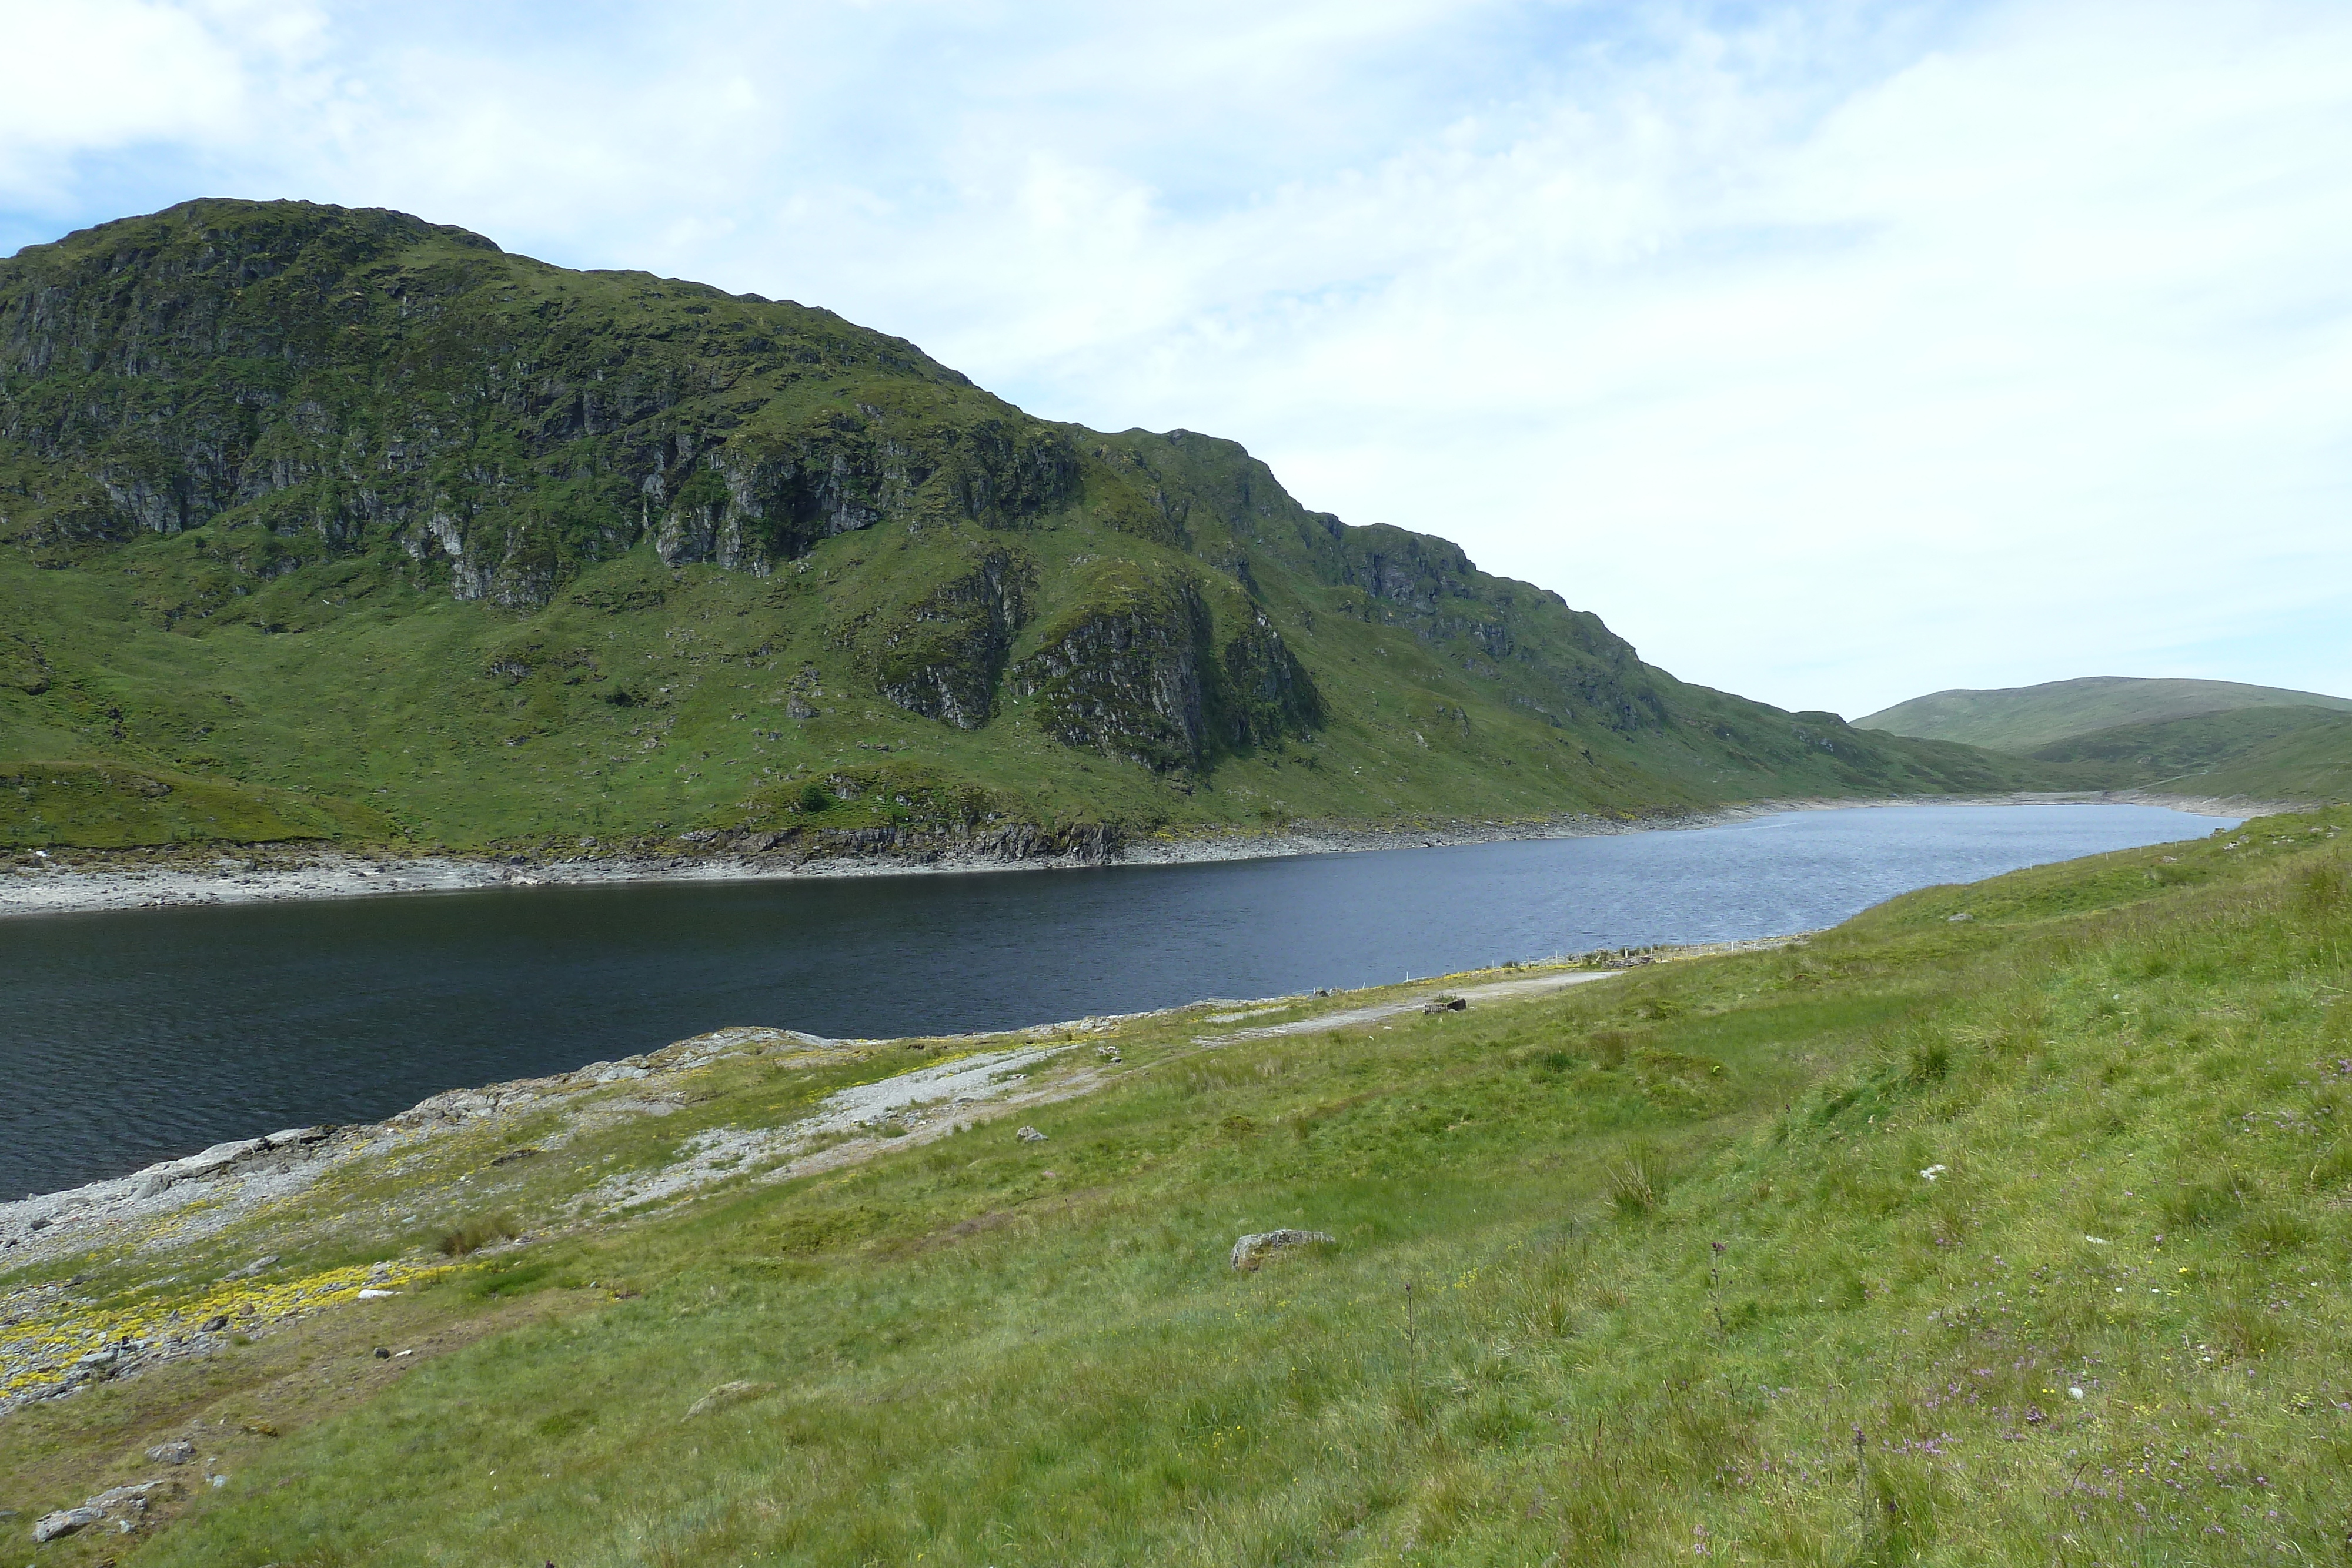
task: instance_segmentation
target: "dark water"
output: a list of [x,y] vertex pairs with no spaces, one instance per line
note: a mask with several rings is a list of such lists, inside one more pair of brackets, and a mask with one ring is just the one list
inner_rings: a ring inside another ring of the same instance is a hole
[[1194,1001],[1370,984],[1586,949],[1763,936],[1825,926],[1898,892],[2089,853],[2204,835],[2216,821],[2137,806],[1906,807],[1796,813],[1706,830],[1202,865],[723,884],[511,889],[243,907],[146,910],[0,920],[0,1195],[55,1190],[233,1138],[294,1125],[380,1119],[444,1089],[561,1071],[736,1023],[872,1037],[995,1028]]

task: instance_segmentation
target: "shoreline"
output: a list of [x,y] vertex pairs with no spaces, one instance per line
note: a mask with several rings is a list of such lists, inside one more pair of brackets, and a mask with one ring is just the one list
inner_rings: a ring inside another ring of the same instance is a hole
[[719,847],[716,838],[667,852],[549,857],[509,854],[398,856],[363,851],[253,846],[214,853],[209,867],[142,862],[138,851],[60,851],[79,860],[51,862],[48,852],[20,852],[14,874],[0,873],[0,918],[149,908],[220,905],[519,887],[772,880],[1091,869],[1118,865],[1172,865],[1700,829],[1790,812],[1906,806],[2145,805],[2205,816],[2247,818],[2305,809],[2305,803],[2158,794],[2136,789],[1977,795],[1770,800],[1666,815],[1619,819],[1581,814],[1520,821],[1457,821],[1399,827],[1311,823],[1257,833],[1105,835],[1075,851],[1025,854],[953,847],[907,854],[885,849],[801,855],[770,846]]
[[[1206,1049],[1305,1031],[1358,1025],[1423,1009],[1431,998],[1452,991],[1478,1002],[1614,977],[1647,965],[1778,948],[1804,942],[1812,933],[1568,954],[1523,964],[1422,977],[1393,985],[1252,998],[1203,998],[1169,1007],[963,1033],[836,1039],[771,1024],[730,1026],[631,1055],[541,1076],[445,1090],[375,1122],[299,1127],[219,1142],[205,1149],[69,1186],[0,1199],[0,1267],[10,1268],[82,1251],[122,1220],[153,1221],[192,1204],[202,1204],[203,1218],[173,1228],[173,1245],[217,1232],[266,1202],[287,1197],[350,1159],[399,1152],[450,1132],[510,1124],[593,1098],[632,1113],[666,1114],[665,1092],[678,1079],[734,1058],[807,1059],[836,1053],[870,1059],[919,1051],[930,1061],[834,1094],[853,1114],[827,1131],[860,1130],[904,1109],[886,1092],[986,1064],[992,1081],[1025,1064],[1116,1036],[1124,1027],[1182,1019],[1227,1031],[1196,1036],[1192,1046]],[[1035,1102],[1011,1078],[983,1085],[959,1082],[908,1104],[927,1104],[958,1089],[957,1115],[987,1117]],[[659,1177],[628,1178],[628,1206],[643,1201]],[[709,1185],[728,1165],[683,1157],[677,1166],[711,1166],[692,1185]],[[1252,1019],[1295,1013],[1300,1017],[1252,1027]]]
[[[1506,1004],[1618,977],[1645,964],[1782,946],[1798,936],[1577,955],[1360,990],[1227,999],[968,1034],[841,1040],[776,1027],[731,1027],[568,1072],[446,1091],[376,1123],[302,1127],[236,1140],[79,1186],[0,1202],[0,1421],[20,1407],[220,1354],[335,1305],[393,1296],[449,1267],[410,1234],[422,1209],[454,1215],[498,1186],[498,1167],[555,1152],[622,1124],[670,1115],[697,1101],[712,1073],[756,1062],[772,1071],[837,1059],[896,1061],[898,1069],[784,1108],[783,1115],[726,1122],[688,1135],[657,1165],[590,1170],[532,1224],[471,1250],[483,1258],[667,1213],[705,1197],[846,1170],[879,1155],[1018,1118],[1198,1054],[1308,1031],[1381,1028],[1403,1014]],[[378,1221],[407,1208],[378,1239],[381,1258],[307,1275],[278,1266],[302,1235],[268,1228],[325,1180],[370,1168],[400,1176],[399,1202],[378,1204]],[[82,1312],[94,1304],[71,1293],[88,1277],[35,1278],[101,1255],[172,1270],[152,1286],[185,1281],[189,1258],[203,1258],[194,1310],[125,1324]],[[1140,1028],[1153,1049],[1139,1061],[1124,1058]],[[1172,1024],[1181,1037],[1150,1040],[1150,1029]],[[250,1249],[261,1254],[216,1276],[214,1271]],[[518,1147],[512,1135],[528,1125],[533,1142]]]

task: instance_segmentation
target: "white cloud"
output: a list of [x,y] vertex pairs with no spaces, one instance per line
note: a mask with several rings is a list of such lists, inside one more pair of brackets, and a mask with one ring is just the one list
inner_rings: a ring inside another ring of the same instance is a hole
[[41,160],[88,149],[115,147],[143,139],[194,134],[236,112],[241,64],[196,16],[182,9],[129,0],[93,0],[84,6],[11,5],[0,14],[11,57],[16,63],[0,103],[0,167],[13,179],[26,178]]
[[1560,588],[1678,673],[1792,706],[1861,711],[1923,689],[2107,673],[2196,673],[2352,690],[2347,488],[2352,205],[2352,18],[2326,5],[1791,8],[1720,23],[1707,12],[1522,3],[995,9],[902,1],[547,12],[136,6],[109,0],[43,37],[60,70],[41,102],[0,105],[0,205],[71,224],[115,214],[152,190],[93,154],[146,146],[198,188],[405,206],[571,265],[639,266],[821,303],[918,342],[1037,413],[1111,427],[1186,425],[1244,440],[1310,505],[1456,537],[1487,567]]

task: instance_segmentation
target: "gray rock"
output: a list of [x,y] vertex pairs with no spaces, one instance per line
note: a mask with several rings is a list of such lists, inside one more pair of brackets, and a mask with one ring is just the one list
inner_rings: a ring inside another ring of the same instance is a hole
[[1267,1255],[1277,1250],[1312,1243],[1332,1244],[1336,1239],[1328,1233],[1286,1228],[1266,1232],[1244,1235],[1235,1241],[1230,1256],[1231,1266],[1238,1270],[1254,1271]]
[[103,1517],[102,1511],[93,1507],[82,1507],[53,1512],[37,1521],[32,1531],[34,1542],[43,1543],[70,1535],[99,1522]]
[[152,1461],[170,1465],[180,1465],[192,1462],[195,1456],[194,1445],[186,1440],[170,1440],[147,1449],[147,1456]]
[[1020,1142],[1030,1143],[1046,1141],[1046,1135],[1033,1126],[1024,1125],[1017,1130],[1015,1136]]
[[1424,1014],[1433,1014],[1466,1010],[1468,1005],[1465,998],[1449,994],[1437,997],[1424,1006]]
[[126,1531],[131,1528],[130,1521],[146,1513],[150,1497],[160,1491],[168,1496],[178,1495],[181,1490],[177,1481],[165,1478],[112,1489],[87,1500],[84,1507],[97,1510],[101,1515],[117,1517]]

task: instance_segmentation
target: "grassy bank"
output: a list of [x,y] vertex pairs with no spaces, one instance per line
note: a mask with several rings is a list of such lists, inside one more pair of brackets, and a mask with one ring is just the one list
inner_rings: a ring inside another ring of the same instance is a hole
[[[2340,1557],[2352,1499],[2352,1354],[2346,1349],[2352,1018],[2342,1007],[2352,904],[2339,811],[1902,897],[1798,947],[1654,965],[1547,997],[1203,1045],[1362,998],[1310,999],[1216,1025],[1195,1010],[1091,1034],[1070,1098],[1022,1112],[1047,1138],[1016,1141],[1011,1117],[935,1136],[877,1128],[867,1157],[792,1181],[725,1183],[699,1200],[580,1220],[572,1197],[617,1171],[658,1172],[711,1128],[772,1126],[845,1082],[879,1078],[956,1047],[716,1061],[660,1116],[587,1122],[564,1144],[519,1122],[342,1170],[307,1198],[181,1251],[122,1249],[46,1267],[85,1275],[83,1310],[170,1300],[254,1252],[291,1278],[401,1254],[460,1265],[392,1299],[330,1309],[211,1359],[22,1409],[0,1421],[0,1500],[26,1518],[151,1470],[144,1446],[189,1432],[226,1476],[151,1540],[72,1538],[45,1561],[189,1563],[2263,1563]],[[1283,1225],[1335,1237],[1239,1273],[1225,1260],[1235,1235]],[[465,1254],[505,1228],[539,1239]]]

